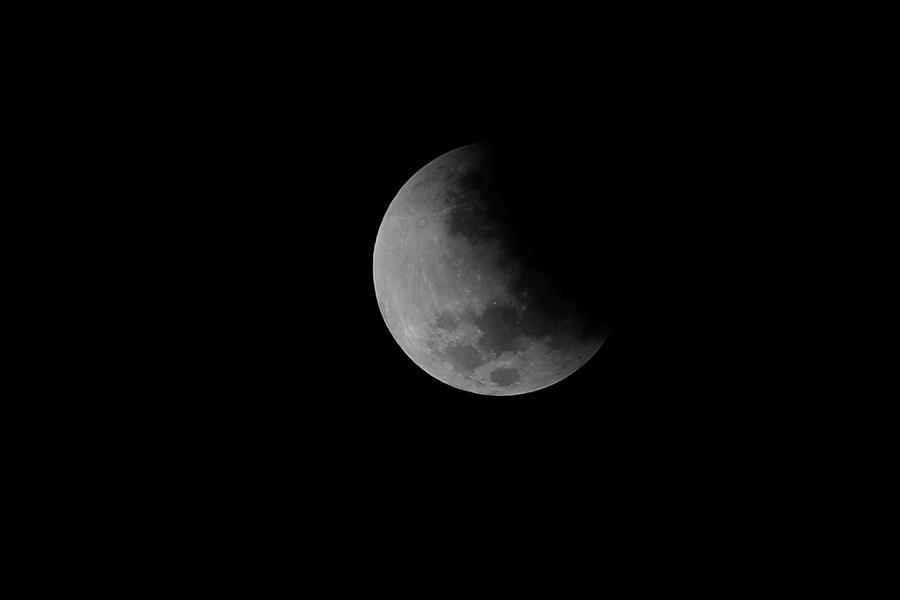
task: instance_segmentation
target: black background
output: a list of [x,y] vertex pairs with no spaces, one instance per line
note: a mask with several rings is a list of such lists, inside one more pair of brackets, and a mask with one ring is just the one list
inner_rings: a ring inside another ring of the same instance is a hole
[[[758,476],[788,487],[807,466],[804,452],[780,471],[765,464],[780,440],[795,439],[803,407],[789,409],[758,375],[783,367],[765,345],[778,345],[774,328],[758,316],[780,298],[757,291],[745,257],[761,254],[767,241],[755,223],[780,219],[772,173],[792,166],[790,137],[771,114],[785,111],[784,86],[756,86],[755,77],[780,77],[757,60],[758,38],[725,51],[732,28],[722,23],[702,43],[655,12],[629,22],[584,16],[577,25],[485,23],[477,12],[452,32],[418,26],[396,33],[361,24],[369,37],[338,27],[334,34],[314,18],[247,18],[238,10],[227,27],[205,13],[194,21],[177,14],[125,53],[119,43],[98,46],[98,60],[80,61],[58,97],[85,99],[66,106],[78,127],[60,154],[85,155],[89,141],[101,150],[69,188],[108,199],[86,215],[103,235],[77,234],[96,245],[104,292],[100,298],[82,278],[63,297],[84,294],[110,334],[84,336],[105,348],[104,360],[90,366],[87,389],[105,393],[103,402],[68,402],[67,410],[93,427],[74,428],[77,446],[96,444],[98,458],[74,465],[77,470],[117,459],[113,474],[99,470],[120,495],[144,500],[151,528],[171,526],[207,539],[229,541],[236,527],[292,532],[279,548],[318,528],[317,557],[356,550],[368,560],[399,538],[412,549],[446,538],[472,549],[490,532],[497,541],[532,547],[535,540],[577,538],[563,544],[573,554],[616,530],[626,556],[660,537],[669,556],[695,535],[693,518],[711,523],[711,548],[730,535],[718,522],[764,528],[766,507],[782,502],[747,483]],[[486,397],[456,390],[429,376],[404,354],[382,321],[373,287],[372,254],[380,221],[399,188],[427,162],[459,146],[480,142],[505,143],[545,168],[535,170],[532,203],[559,248],[573,248],[572,270],[588,273],[609,324],[610,338],[584,368],[549,388],[522,396]],[[121,61],[91,77],[87,69],[111,56]],[[587,551],[569,562],[582,567],[597,556]],[[72,202],[69,209],[84,217],[90,202]],[[804,70],[800,64],[780,71],[786,81]],[[118,35],[135,39],[127,26]]]
[[[162,224],[160,257],[166,260],[163,323],[175,330],[170,364],[201,399],[183,409],[201,420],[211,412],[225,418],[256,420],[276,428],[319,419],[333,428],[358,427],[358,436],[419,434],[425,439],[447,439],[471,428],[487,443],[498,431],[565,444],[594,444],[597,430],[669,432],[672,417],[689,424],[700,404],[675,405],[715,378],[692,358],[695,310],[711,306],[708,283],[693,277],[690,261],[710,248],[695,248],[694,217],[708,208],[710,195],[733,159],[720,143],[719,110],[702,103],[708,89],[698,80],[689,98],[681,97],[691,75],[670,76],[660,66],[665,57],[645,63],[637,50],[623,59],[598,62],[587,52],[568,62],[527,54],[488,64],[414,62],[403,52],[368,62],[364,54],[347,61],[232,62],[221,72],[198,70],[189,62],[175,71],[180,83],[142,101],[150,161],[148,188],[163,200],[153,207]],[[572,252],[571,271],[582,272],[610,326],[610,338],[588,364],[562,382],[535,393],[507,398],[484,397],[456,390],[430,377],[406,356],[387,331],[374,296],[372,258],[375,236],[387,207],[405,181],[430,160],[459,146],[479,142],[505,145],[529,159],[521,183],[536,216],[547,219],[548,245]]]
[[[116,109],[124,114],[109,150],[140,141],[140,154],[121,153],[116,162],[124,190],[141,198],[131,225],[118,232],[140,247],[140,260],[123,271],[140,274],[132,298],[139,303],[141,360],[127,356],[121,386],[148,396],[134,427],[153,422],[169,444],[211,469],[256,469],[271,476],[284,471],[357,489],[411,486],[436,494],[446,472],[486,487],[534,475],[541,495],[568,485],[567,498],[586,498],[603,477],[631,487],[649,477],[657,488],[683,486],[690,466],[705,462],[720,474],[745,458],[743,447],[721,452],[763,420],[771,423],[778,407],[751,400],[753,369],[768,369],[767,356],[752,356],[750,371],[735,376],[735,338],[767,336],[766,328],[739,324],[748,313],[729,308],[734,296],[747,292],[730,279],[742,260],[731,252],[747,212],[758,209],[755,173],[768,167],[754,141],[766,136],[766,98],[753,97],[734,54],[720,60],[706,48],[669,53],[665,44],[648,45],[639,38],[582,33],[559,45],[533,44],[485,49],[483,37],[468,45],[421,37],[393,46],[358,44],[345,48],[273,34],[173,53],[154,78],[132,63],[133,83],[118,87]],[[538,192],[531,199],[535,213],[546,211],[548,233],[578,258],[573,267],[597,282],[596,295],[609,322],[609,340],[583,368],[550,388],[521,396],[489,397],[459,391],[429,376],[405,355],[384,324],[373,292],[372,253],[381,218],[400,187],[427,162],[459,146],[480,142],[505,143],[547,167],[533,174]]]
[[[148,414],[160,426],[153,448],[163,447],[185,487],[220,489],[222,482],[237,481],[241,487],[224,493],[250,499],[258,493],[280,516],[306,505],[303,515],[314,521],[328,514],[327,529],[371,539],[369,553],[392,535],[392,522],[467,531],[470,523],[493,523],[508,541],[555,535],[553,531],[590,531],[682,527],[682,511],[714,512],[717,499],[744,492],[730,474],[740,472],[758,447],[734,445],[765,409],[744,400],[744,380],[728,378],[730,356],[708,334],[719,327],[720,263],[698,275],[695,267],[716,252],[702,231],[730,156],[716,141],[716,128],[698,124],[698,111],[651,87],[607,84],[579,74],[578,85],[548,84],[523,70],[524,88],[485,78],[447,87],[424,85],[418,76],[361,78],[323,94],[299,82],[252,98],[239,93],[221,107],[217,96],[202,106],[203,121],[184,115],[175,122],[194,134],[174,136],[164,163],[181,162],[184,170],[166,188],[163,232],[175,238],[164,240],[163,311],[150,317],[154,324]],[[587,277],[596,277],[610,338],[586,365],[562,381],[538,392],[508,397],[481,396],[454,389],[427,374],[406,356],[385,326],[373,291],[372,261],[375,237],[386,209],[402,185],[427,162],[456,147],[483,141],[534,149],[548,167],[534,175],[539,189],[560,192],[546,201],[548,226],[561,245],[571,245]]]
[[[691,430],[711,417],[704,389],[722,374],[708,371],[709,362],[692,359],[697,325],[691,314],[710,300],[696,290],[686,259],[692,241],[679,225],[689,218],[700,184],[691,180],[697,147],[683,138],[679,123],[667,123],[643,96],[594,85],[541,88],[540,92],[473,85],[456,92],[422,91],[403,103],[377,78],[362,99],[343,87],[339,96],[293,105],[293,96],[253,106],[249,113],[212,145],[206,136],[187,179],[201,182],[198,188],[172,202],[174,213],[184,217],[182,239],[191,251],[175,258],[177,324],[184,327],[173,340],[179,375],[196,398],[179,409],[197,427],[209,418],[223,422],[210,433],[239,431],[271,441],[296,442],[298,428],[317,442],[340,439],[333,451],[364,454],[394,448],[404,460],[430,462],[444,457],[478,461],[483,452],[551,453],[556,469],[596,460],[600,452],[635,457]],[[372,264],[375,236],[387,207],[405,181],[429,161],[458,146],[484,141],[517,147],[546,169],[534,173],[535,189],[552,193],[530,197],[535,213],[546,211],[547,234],[563,256],[571,249],[570,271],[581,271],[611,331],[607,342],[583,368],[560,382],[541,391],[514,397],[486,397],[457,390],[429,376],[406,356],[384,325],[374,294]],[[517,460],[517,468],[529,468],[529,460]]]

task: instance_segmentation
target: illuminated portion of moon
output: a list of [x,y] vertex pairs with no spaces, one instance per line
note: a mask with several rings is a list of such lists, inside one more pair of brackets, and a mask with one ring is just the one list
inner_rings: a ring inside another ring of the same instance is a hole
[[442,382],[462,390],[489,395],[515,395],[542,389],[567,377],[589,360],[603,344],[606,336],[587,326],[584,311],[562,295],[511,241],[515,235],[515,224],[503,219],[502,202],[515,202],[515,198],[500,199],[487,159],[488,149],[482,145],[470,145],[448,152],[424,166],[400,190],[386,212],[376,237],[373,268],[376,297],[386,324],[397,343],[418,366]]

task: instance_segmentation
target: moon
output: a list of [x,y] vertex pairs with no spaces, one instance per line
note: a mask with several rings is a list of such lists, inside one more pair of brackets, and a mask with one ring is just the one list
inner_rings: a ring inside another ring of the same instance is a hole
[[374,287],[381,313],[392,336],[412,361],[439,381],[458,389],[485,395],[516,395],[540,390],[561,381],[579,369],[599,350],[609,334],[604,322],[600,323],[589,305],[558,284],[552,261],[542,260],[535,227],[525,225],[514,187],[505,185],[505,174],[498,173],[495,148],[482,143],[454,149],[426,164],[405,183],[390,204],[377,233],[373,258]]

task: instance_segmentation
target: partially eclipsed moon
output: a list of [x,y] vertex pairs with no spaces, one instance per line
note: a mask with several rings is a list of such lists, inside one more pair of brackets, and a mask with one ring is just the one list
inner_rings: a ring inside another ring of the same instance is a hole
[[373,269],[376,295],[385,321],[393,337],[415,363],[440,381],[463,390],[488,395],[513,395],[538,390],[558,382],[579,369],[603,344],[606,333],[589,324],[584,309],[562,295],[515,243],[515,223],[505,218],[504,203],[514,203],[517,199],[504,197],[491,169],[486,145],[470,145],[448,152],[424,166],[399,191],[384,216],[376,238]]

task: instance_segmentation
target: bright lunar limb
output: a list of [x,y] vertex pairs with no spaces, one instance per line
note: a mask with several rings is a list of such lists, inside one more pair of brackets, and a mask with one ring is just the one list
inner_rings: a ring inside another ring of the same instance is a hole
[[542,389],[571,375],[594,355],[606,339],[607,330],[576,301],[560,292],[541,268],[521,248],[528,246],[516,238],[516,223],[506,208],[517,199],[506,197],[491,167],[489,146],[478,144],[455,149],[428,163],[407,181],[389,206],[376,237],[373,266],[376,297],[391,335],[418,366],[444,383],[463,390],[486,395],[515,395]]

